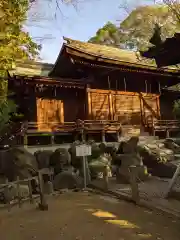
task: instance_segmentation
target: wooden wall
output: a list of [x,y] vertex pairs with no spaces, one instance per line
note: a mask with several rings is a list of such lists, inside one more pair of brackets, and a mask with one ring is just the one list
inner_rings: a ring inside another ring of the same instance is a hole
[[54,89],[48,88],[42,92],[41,92],[37,94],[36,101],[36,109],[38,126],[38,130],[41,131],[53,131],[53,127],[56,125],[66,122],[73,122],[77,120],[78,119],[85,119],[85,99],[86,95],[84,89],[64,88],[58,88]]
[[146,118],[152,116],[153,114],[160,115],[159,102],[159,95],[153,94],[144,93],[140,94],[136,92],[114,91],[104,90],[92,89],[88,89],[88,111],[90,119],[105,119],[118,120],[125,124],[141,124],[142,118]]
[[63,102],[62,100],[52,99],[47,99],[37,98],[37,102],[36,100],[37,106],[37,116],[38,130],[41,131],[52,131],[55,124],[56,123],[63,123],[64,121],[64,109]]

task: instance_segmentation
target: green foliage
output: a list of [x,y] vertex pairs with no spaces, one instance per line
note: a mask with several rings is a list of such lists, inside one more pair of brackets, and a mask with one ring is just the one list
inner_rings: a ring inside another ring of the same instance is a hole
[[16,110],[15,104],[7,99],[7,84],[5,80],[7,77],[7,70],[11,70],[13,65],[18,60],[33,59],[38,55],[40,48],[31,38],[28,32],[23,29],[23,24],[26,19],[29,6],[29,0],[1,0],[0,3],[0,82],[0,130],[10,119],[10,114]]
[[1,11],[0,20],[1,21],[0,28],[0,69],[7,70],[11,69],[13,63],[18,59],[31,59],[35,57],[38,53],[39,47],[35,42],[33,42],[28,32],[23,29],[23,24],[26,19],[28,9],[29,5],[29,0],[0,0],[0,13]]
[[123,48],[130,49],[140,50],[142,51],[147,49],[150,45],[149,41],[152,36],[154,32],[154,29],[157,23],[161,28],[161,37],[163,41],[168,37],[173,36],[175,32],[180,31],[180,26],[176,18],[173,14],[168,8],[167,6],[159,6],[155,5],[151,6],[139,7],[135,10],[131,12],[127,18],[121,23],[119,27],[109,22],[102,28],[96,32],[96,36],[90,39],[90,43],[91,42],[116,46]]
[[132,13],[121,23],[120,27],[121,31],[127,33],[122,35],[124,35],[124,40],[128,46],[129,44],[134,47],[132,48],[136,48],[143,51],[149,47],[149,41],[152,36],[154,32],[154,29],[157,23],[161,28],[161,39],[164,40],[168,37],[169,37],[173,36],[175,32],[180,30],[180,27],[176,20],[176,19],[173,14],[169,10],[167,6],[161,6],[163,5],[159,6],[149,6],[137,8],[136,10],[132,11]]
[[17,108],[17,107],[13,101],[4,99],[3,101],[0,101],[0,121],[1,119],[0,124],[0,133],[10,122],[10,118],[11,114],[15,113]]
[[173,111],[177,119],[180,119],[180,100],[177,100],[174,102]]
[[120,34],[119,30],[117,26],[110,22],[108,22],[104,27],[100,29],[96,32],[96,36],[92,37],[89,41],[89,42],[102,44],[109,45],[117,47],[119,47],[120,43],[119,38],[120,40]]

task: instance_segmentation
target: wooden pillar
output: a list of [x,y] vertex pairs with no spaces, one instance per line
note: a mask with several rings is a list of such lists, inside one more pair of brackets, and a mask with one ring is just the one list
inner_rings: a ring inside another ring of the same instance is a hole
[[140,108],[141,120],[141,124],[145,124],[145,123],[144,119],[145,121],[144,116],[145,118],[144,114],[145,116],[144,111],[144,105],[140,96],[139,94]]
[[44,192],[44,183],[41,171],[39,171],[38,174],[39,188],[40,198],[39,209],[43,211],[48,210],[48,205],[46,201],[46,198]]
[[159,96],[156,97],[157,109],[157,113],[160,117],[161,118],[160,108],[159,97]]
[[104,189],[107,190],[108,190],[108,166],[105,166],[103,170],[103,174],[104,184]]
[[60,119],[61,123],[64,123],[64,105],[63,101],[61,101],[60,108]]
[[148,90],[147,87],[148,89],[147,84],[147,80],[145,80],[145,90],[146,94]]
[[87,110],[86,109],[87,117],[88,119],[92,119],[92,105],[91,92],[89,86],[87,86],[86,90],[87,98],[86,102]]
[[109,110],[110,120],[113,120],[114,118],[113,106],[112,93],[110,92],[108,96],[109,98]]
[[137,204],[139,203],[140,199],[138,185],[137,178],[138,180],[138,167],[136,166],[131,166],[129,167],[130,171],[130,180],[132,195],[132,201]]
[[152,115],[152,133],[155,138],[156,134],[156,133],[154,119]]
[[124,76],[124,89],[126,92],[126,78]]

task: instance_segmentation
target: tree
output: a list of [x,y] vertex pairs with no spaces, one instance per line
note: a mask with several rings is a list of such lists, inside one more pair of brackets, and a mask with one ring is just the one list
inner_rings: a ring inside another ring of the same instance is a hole
[[38,55],[39,46],[34,42],[32,40],[28,32],[23,31],[23,24],[26,19],[27,13],[29,6],[29,0],[1,0],[0,5],[1,18],[0,33],[0,70],[7,70],[11,69],[14,62],[19,59],[32,59]]
[[174,16],[179,24],[180,24],[180,1],[178,0],[163,0],[164,4],[166,4],[168,6],[169,10]]
[[121,23],[120,28],[122,33],[125,32],[124,40],[125,40],[127,45],[130,45],[129,44],[134,48],[138,49],[139,50],[144,50],[148,48],[149,46],[149,41],[152,36],[153,32],[154,34],[154,29],[157,23],[161,28],[161,39],[164,40],[168,37],[169,37],[173,36],[176,31],[180,30],[180,27],[176,20],[176,19],[173,14],[169,10],[167,6],[162,6],[164,5],[159,6],[155,5],[154,6],[150,6],[140,7],[135,10]]
[[[92,42],[98,43],[99,39],[101,39],[99,43],[102,44],[102,43],[107,44],[107,38],[109,43],[113,42],[112,46],[113,45],[119,46],[128,49],[140,50],[143,51],[149,47],[149,41],[152,36],[154,32],[154,27],[158,24],[161,28],[161,37],[163,41],[167,37],[173,36],[175,32],[180,30],[180,26],[177,21],[173,13],[169,11],[168,7],[163,5],[159,6],[155,5],[152,6],[139,7],[131,12],[127,18],[121,23],[119,27],[111,23],[108,23],[109,28],[106,29],[106,32],[102,31],[106,25],[101,29],[97,31],[96,36],[90,39],[91,43]],[[114,41],[114,35],[111,34],[111,29],[116,29],[115,33],[116,38]],[[103,36],[105,36],[103,41]]]
[[34,59],[38,55],[40,47],[32,40],[28,32],[25,32],[23,28],[23,24],[27,16],[27,12],[29,8],[29,0],[1,0],[0,3],[0,81],[0,124],[1,130],[5,124],[9,122],[11,113],[16,110],[16,106],[13,102],[8,100],[7,95],[7,84],[6,80],[7,74],[7,70],[11,70],[12,66],[18,60],[30,59]]
[[118,27],[114,24],[110,22],[108,22],[104,27],[99,29],[96,33],[96,35],[89,40],[89,42],[102,44],[109,45],[117,47],[121,46],[120,45],[120,39],[121,35]]

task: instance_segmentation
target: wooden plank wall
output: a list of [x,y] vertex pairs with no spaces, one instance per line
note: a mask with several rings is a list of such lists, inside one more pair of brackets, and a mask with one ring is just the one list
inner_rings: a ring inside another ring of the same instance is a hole
[[150,121],[152,118],[156,118],[152,113],[152,111],[157,114],[156,115],[156,116],[160,116],[160,108],[159,99],[159,95],[147,94],[144,93],[142,94],[145,101],[151,108],[153,110],[151,111],[149,108],[148,109],[146,105],[142,99],[139,101],[141,101],[142,111],[142,115],[146,122],[149,118]]
[[46,99],[38,98],[36,99],[37,109],[37,114],[38,130],[41,131],[52,131],[53,125],[53,123],[63,123],[64,121],[64,105],[62,100],[52,99]]
[[142,101],[138,93],[134,92],[116,91],[103,90],[95,89],[88,89],[88,111],[90,119],[105,119],[118,120],[125,124],[132,124],[137,125],[142,123],[142,118],[147,116],[152,115],[149,109],[153,108],[153,109],[158,115],[160,111],[159,106],[159,96],[155,94],[147,93],[142,93],[143,98],[149,106],[148,110]]
[[97,120],[101,119],[102,120],[106,119],[110,119],[110,112],[109,105],[110,107],[109,100],[109,95],[108,93],[92,92],[91,93],[91,107],[92,111],[91,112],[93,117]]

